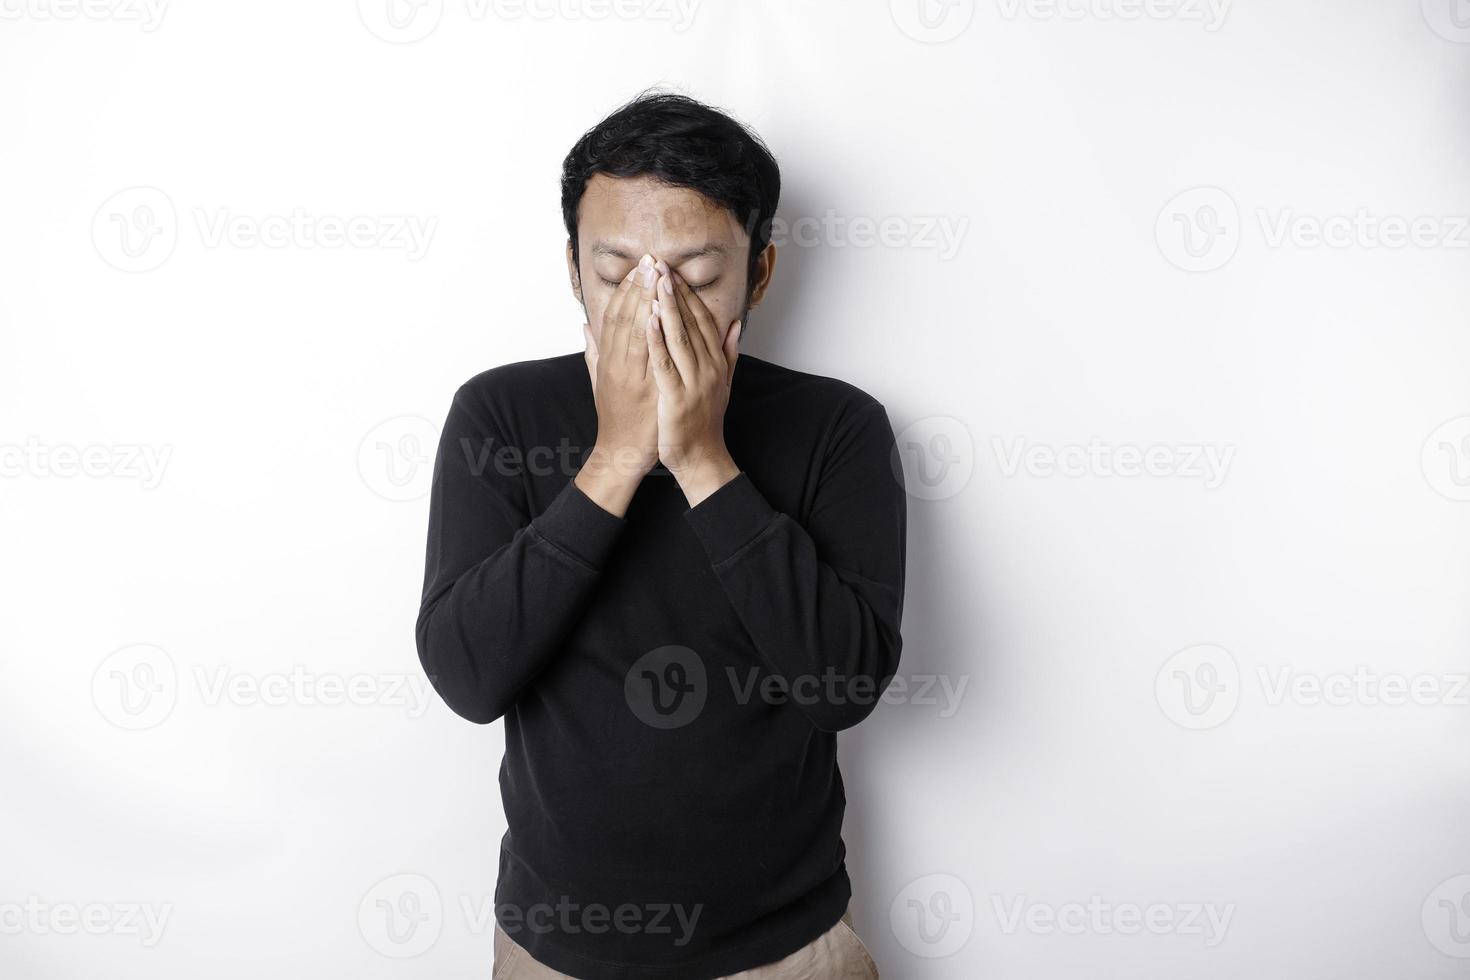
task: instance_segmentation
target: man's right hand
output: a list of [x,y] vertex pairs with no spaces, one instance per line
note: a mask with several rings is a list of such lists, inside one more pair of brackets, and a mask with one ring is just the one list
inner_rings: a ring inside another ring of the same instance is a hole
[[621,518],[641,481],[658,461],[657,388],[649,366],[646,326],[651,314],[657,276],[652,257],[646,254],[619,285],[604,310],[602,323],[587,357],[592,373],[598,428],[595,446],[574,480],[581,491],[605,510]]

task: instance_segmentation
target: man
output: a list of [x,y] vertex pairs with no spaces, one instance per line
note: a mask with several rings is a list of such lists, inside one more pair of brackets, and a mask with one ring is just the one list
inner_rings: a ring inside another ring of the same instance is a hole
[[756,136],[722,113],[682,96],[651,93],[625,105],[580,138],[563,163],[562,198],[572,290],[585,311],[585,352],[492,368],[458,390],[443,428],[432,492],[425,589],[416,632],[421,661],[436,690],[455,712],[482,725],[504,716],[506,751],[499,775],[509,829],[502,842],[497,890],[496,977],[656,978],[759,977],[875,977],[878,972],[845,917],[851,890],[840,831],[845,801],[834,734],[866,717],[898,667],[905,541],[905,495],[892,463],[894,436],[882,405],[855,387],[736,353],[745,322],[770,285],[777,251],[769,239],[781,183],[776,162]]

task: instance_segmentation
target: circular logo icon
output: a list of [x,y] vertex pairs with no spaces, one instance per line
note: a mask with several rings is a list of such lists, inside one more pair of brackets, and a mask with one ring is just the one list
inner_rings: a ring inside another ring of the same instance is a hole
[[358,451],[359,473],[365,485],[375,493],[389,501],[402,502],[420,499],[428,493],[432,484],[435,451],[439,437],[438,427],[427,419],[416,416],[399,416],[380,423],[363,438]]
[[968,886],[959,878],[948,874],[931,874],[916,879],[904,887],[895,898],[890,907],[890,926],[899,943],[912,954],[925,958],[941,958],[954,955],[964,947],[973,933],[975,924],[974,902]]
[[1434,490],[1449,499],[1460,502],[1470,501],[1470,414],[1446,421],[1430,433],[1421,450],[1421,467],[1425,479]]
[[443,0],[357,0],[359,19],[373,35],[386,42],[397,44],[407,44],[422,40],[435,30],[443,14]]
[[105,658],[94,673],[92,680],[92,699],[99,713],[112,724],[127,730],[142,730],[154,727],[164,721],[174,709],[178,695],[178,677],[174,662],[165,650],[150,644],[136,644],[117,650]]
[[923,43],[936,44],[951,40],[957,37],[967,29],[975,14],[975,0],[890,0],[890,13],[895,24],[906,36]]
[[1421,0],[1422,12],[1429,27],[1439,36],[1452,42],[1461,43],[1470,43],[1470,0]]
[[177,242],[178,228],[176,211],[168,195],[156,187],[136,186],[119,191],[104,202],[94,214],[91,231],[93,243],[98,253],[107,263],[124,272],[145,272],[159,267],[171,256]]
[[358,920],[360,932],[370,947],[382,955],[394,958],[412,958],[433,947],[443,928],[443,908],[439,891],[432,881],[423,875],[406,873],[390,876],[377,883],[364,896],[359,905]]
[[687,725],[699,716],[705,704],[708,692],[705,666],[697,653],[689,647],[670,645],[655,649],[639,658],[630,668],[625,677],[625,698],[634,715],[650,726],[659,729],[675,729]]
[[1239,211],[1232,197],[1222,189],[1215,187],[1197,187],[1178,194],[1165,205],[1156,219],[1155,232],[1157,245],[1165,258],[1178,268],[1192,272],[1205,272],[1220,268],[1232,258],[1238,247],[1241,235]]
[[1156,701],[1166,717],[1183,728],[1197,730],[1214,728],[1229,720],[1238,705],[1241,683],[1238,665],[1230,652],[1216,645],[1202,644],[1178,651],[1169,658],[1158,671],[1155,681]]
[[1436,949],[1445,955],[1461,959],[1470,958],[1470,874],[1461,874],[1448,879],[1435,888],[1426,899],[1421,910],[1421,923],[1425,936]]
[[904,428],[896,437],[892,463],[896,477],[900,479],[909,495],[924,500],[938,500],[955,496],[967,486],[973,475],[975,463],[974,443],[968,428],[960,419],[946,416],[933,416],[918,420]]

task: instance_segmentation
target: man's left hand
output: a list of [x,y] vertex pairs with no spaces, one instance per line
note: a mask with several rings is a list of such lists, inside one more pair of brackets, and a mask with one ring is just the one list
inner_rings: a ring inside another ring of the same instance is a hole
[[740,473],[724,442],[724,416],[729,400],[742,323],[737,319],[723,337],[711,312],[682,278],[661,261],[654,310],[647,323],[650,363],[658,390],[658,449],[660,462],[674,475],[692,508]]

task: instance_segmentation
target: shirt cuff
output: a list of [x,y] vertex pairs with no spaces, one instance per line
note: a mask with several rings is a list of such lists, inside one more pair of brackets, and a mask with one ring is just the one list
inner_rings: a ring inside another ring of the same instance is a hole
[[686,512],[685,517],[700,540],[712,563],[717,565],[731,557],[763,533],[774,521],[778,515],[743,471],[697,505]]
[[572,479],[542,513],[533,519],[531,527],[543,538],[560,550],[595,570],[601,569],[626,521],[605,510],[584,494]]

